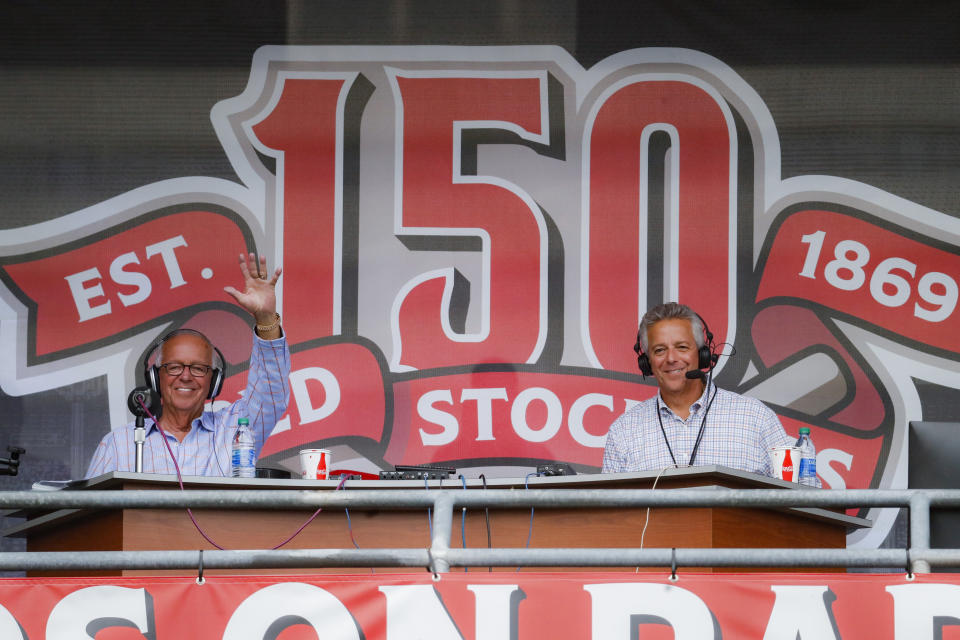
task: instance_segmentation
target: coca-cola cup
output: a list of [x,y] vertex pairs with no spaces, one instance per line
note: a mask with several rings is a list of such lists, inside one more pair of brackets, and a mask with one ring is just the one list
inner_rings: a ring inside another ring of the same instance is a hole
[[792,482],[799,482],[800,455],[800,448],[793,446],[778,446],[770,448],[770,458],[772,470],[772,476],[776,478]]
[[327,449],[305,449],[299,451],[301,474],[301,479],[318,479],[327,480],[329,477],[329,472],[331,460],[331,451]]

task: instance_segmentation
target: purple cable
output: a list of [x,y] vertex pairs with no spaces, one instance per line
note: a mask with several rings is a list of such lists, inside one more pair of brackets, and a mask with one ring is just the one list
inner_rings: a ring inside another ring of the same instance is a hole
[[[166,433],[155,416],[149,410],[142,400],[138,399],[139,404],[161,432],[163,441],[174,465],[180,490],[185,492],[185,488],[183,484],[181,471],[171,448],[165,437]],[[270,549],[275,550],[287,544],[303,531],[316,517],[322,511],[322,507],[316,510],[312,516],[298,528],[296,532],[279,544]],[[220,546],[209,537],[196,520],[190,508],[186,509],[192,523],[203,538],[213,546],[220,550],[225,550],[224,547]],[[335,489],[335,491],[342,488],[346,480],[346,475],[343,475],[340,482]]]
[[[271,550],[275,550],[287,544],[303,531],[316,517],[322,510],[320,506],[307,521],[303,523],[297,531],[288,538],[279,544],[271,548]],[[346,481],[347,476],[343,474],[340,481],[334,491],[342,489]]]
[[[155,424],[161,433],[162,439],[174,465],[180,490],[185,491],[179,466],[170,446],[165,437],[166,433],[155,416],[149,410],[142,400],[138,398],[139,403],[149,418],[153,420]],[[201,536],[214,547],[220,550],[225,549],[212,540],[200,526],[189,507],[186,510],[190,519]]]

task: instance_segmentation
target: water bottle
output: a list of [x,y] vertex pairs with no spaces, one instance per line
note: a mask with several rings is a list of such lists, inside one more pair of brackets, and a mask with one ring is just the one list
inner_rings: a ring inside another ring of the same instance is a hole
[[238,427],[232,443],[232,477],[251,478],[255,477],[255,468],[256,456],[254,444],[254,438],[249,426],[249,420],[241,417],[238,421]]
[[800,460],[799,483],[802,485],[817,487],[816,468],[816,451],[810,435],[810,429],[802,426],[799,430],[799,436],[796,446],[800,448]]

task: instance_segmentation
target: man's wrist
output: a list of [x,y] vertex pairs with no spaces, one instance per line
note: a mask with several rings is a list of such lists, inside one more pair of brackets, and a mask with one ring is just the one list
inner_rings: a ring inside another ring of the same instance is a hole
[[275,312],[268,312],[264,313],[258,313],[254,315],[255,322],[257,327],[263,329],[268,329],[279,324],[280,315]]
[[256,320],[255,331],[261,338],[270,339],[274,339],[280,336],[280,325],[281,319],[280,314],[276,312],[264,319],[257,317]]

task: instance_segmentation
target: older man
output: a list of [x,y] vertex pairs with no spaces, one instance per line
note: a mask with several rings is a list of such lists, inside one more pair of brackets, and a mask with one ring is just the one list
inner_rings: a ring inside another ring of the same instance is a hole
[[776,414],[758,400],[718,388],[701,370],[711,368],[716,360],[702,320],[691,308],[677,303],[668,303],[651,308],[643,317],[638,332],[638,364],[645,375],[653,375],[660,389],[655,397],[635,405],[614,421],[609,430],[603,457],[603,472],[641,471],[698,465],[720,465],[765,475],[772,475],[768,452],[772,446],[793,444],[795,440],[786,434]]
[[[290,356],[276,309],[275,286],[281,274],[279,267],[270,278],[263,256],[258,263],[253,253],[240,256],[240,268],[244,281],[244,291],[225,286],[225,291],[255,318],[255,327],[246,389],[241,399],[218,411],[205,410],[206,401],[217,394],[222,383],[224,363],[220,354],[202,333],[182,328],[163,337],[154,350],[158,355],[147,373],[150,384],[160,393],[159,425],[148,420],[143,448],[143,473],[174,474],[177,468],[185,475],[228,476],[231,472],[231,447],[239,418],[249,418],[258,454],[265,440],[286,409],[289,395]],[[112,471],[135,471],[134,422],[107,433],[97,447],[86,475],[90,478]]]

